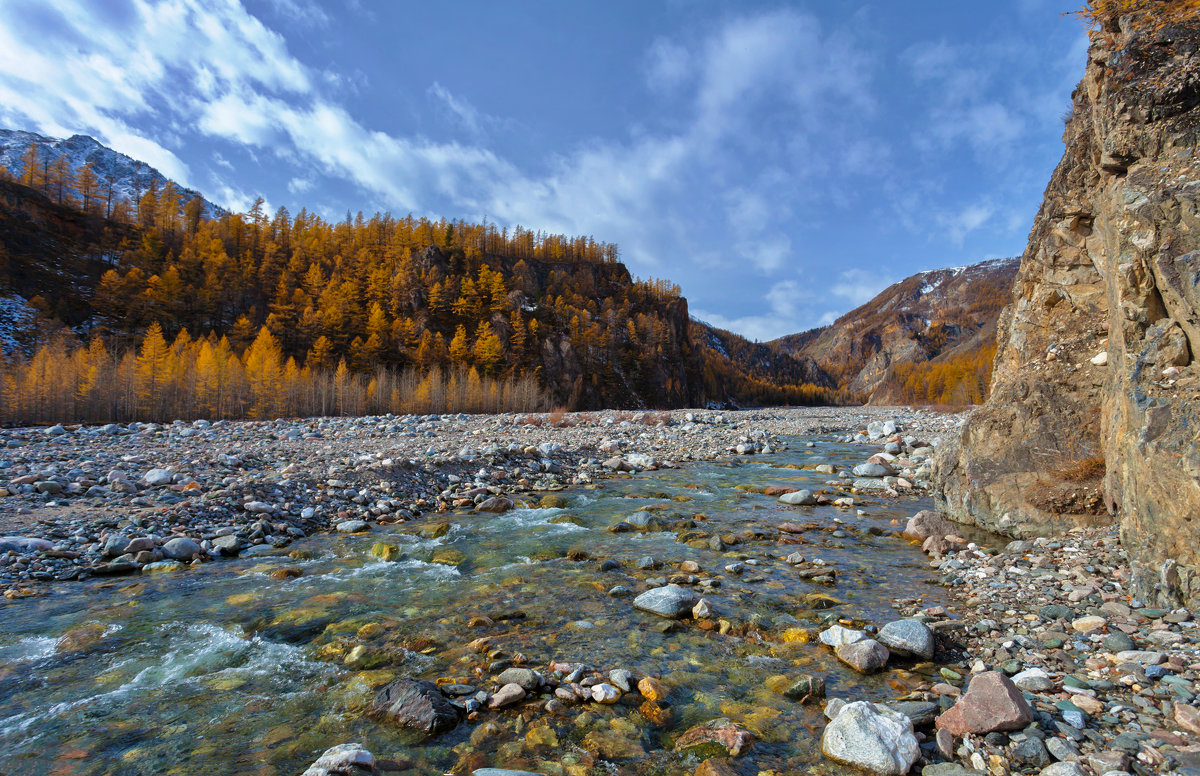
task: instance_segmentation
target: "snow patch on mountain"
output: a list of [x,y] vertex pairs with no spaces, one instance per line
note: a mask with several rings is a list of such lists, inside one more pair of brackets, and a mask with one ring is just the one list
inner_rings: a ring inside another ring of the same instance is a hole
[[19,333],[28,332],[32,325],[37,311],[28,304],[24,298],[18,295],[0,296],[0,353],[9,354],[24,350],[24,346],[17,338]]
[[[107,147],[90,136],[77,134],[65,139],[49,137],[28,131],[0,129],[0,165],[17,174],[23,169],[23,159],[31,144],[37,144],[43,162],[53,163],[61,156],[65,156],[73,173],[77,173],[89,161],[103,189],[111,179],[115,196],[132,202],[154,182],[161,191],[169,179],[152,166]],[[204,203],[206,218],[216,218],[226,213],[225,209],[203,198],[197,191],[183,187],[176,182],[181,195],[181,203],[199,195]]]

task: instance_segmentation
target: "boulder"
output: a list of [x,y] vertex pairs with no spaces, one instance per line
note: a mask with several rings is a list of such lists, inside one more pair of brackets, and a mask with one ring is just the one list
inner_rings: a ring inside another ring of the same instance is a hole
[[168,470],[160,468],[152,468],[143,476],[143,480],[150,486],[157,486],[169,484],[172,480],[174,473]]
[[854,668],[858,672],[866,674],[877,672],[885,667],[890,656],[887,648],[874,639],[864,639],[850,644],[845,644],[836,648],[835,653],[838,659]]
[[839,625],[834,625],[819,634],[819,642],[835,648],[840,646],[857,642],[867,638],[865,632],[846,628]]
[[853,473],[855,477],[870,478],[879,478],[894,475],[896,472],[892,467],[886,464],[878,462],[867,462],[853,467]]
[[904,535],[910,538],[923,540],[932,536],[943,537],[952,533],[954,529],[951,523],[934,512],[929,510],[924,510],[911,517],[905,529]]
[[785,504],[792,505],[809,506],[817,504],[816,496],[809,490],[803,489],[788,493],[779,497],[779,501]]
[[349,743],[328,748],[301,776],[370,776],[377,773],[374,755],[357,743]]
[[935,639],[933,631],[924,623],[915,619],[903,619],[888,623],[879,632],[877,640],[886,646],[890,651],[904,655],[908,655],[928,660],[932,659],[935,651]]
[[672,584],[652,589],[641,594],[633,600],[634,608],[672,619],[680,619],[688,615],[699,601],[698,597],[691,590]]
[[404,727],[435,735],[454,728],[458,723],[458,714],[456,709],[432,682],[402,677],[383,687],[373,699],[370,710],[373,715],[399,724]]
[[988,671],[976,675],[971,681],[967,691],[953,707],[937,718],[936,725],[938,729],[946,729],[956,737],[971,733],[984,734],[996,731],[1009,731],[1023,728],[1035,719],[1035,714],[1015,684],[1003,674],[997,671]]
[[183,561],[190,561],[195,556],[201,553],[201,547],[196,542],[189,538],[185,537],[176,537],[163,544],[162,551],[166,558]]
[[504,513],[514,508],[514,502],[507,498],[494,496],[487,499],[475,506],[475,511],[489,513]]
[[862,769],[881,776],[904,776],[920,757],[920,749],[910,720],[901,714],[865,701],[859,701],[844,705],[833,720],[827,725],[821,740],[822,753],[834,761]]
[[346,520],[337,524],[336,529],[338,533],[358,533],[367,530],[370,526],[366,521],[360,520]]
[[34,552],[47,551],[53,548],[53,543],[43,539],[31,537],[8,536],[0,537],[0,553],[11,551],[19,553],[30,553]]

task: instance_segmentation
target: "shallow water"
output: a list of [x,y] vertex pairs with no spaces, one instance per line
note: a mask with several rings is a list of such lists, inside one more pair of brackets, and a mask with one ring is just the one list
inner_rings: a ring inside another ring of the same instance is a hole
[[[566,509],[522,509],[503,515],[436,515],[416,525],[378,528],[358,536],[319,536],[291,545],[284,555],[213,563],[172,576],[122,578],[56,587],[48,597],[15,601],[0,607],[0,774],[296,774],[331,745],[355,740],[409,772],[434,774],[492,765],[576,776],[589,773],[691,774],[696,764],[668,753],[675,736],[692,725],[725,716],[755,732],[758,741],[735,763],[740,772],[843,772],[819,755],[820,704],[800,706],[768,688],[768,677],[809,672],[825,676],[830,696],[884,700],[905,693],[930,669],[909,664],[868,678],[852,673],[816,643],[783,642],[783,632],[842,616],[881,624],[894,618],[893,599],[925,596],[931,605],[944,599],[918,547],[897,538],[868,535],[868,527],[894,528],[927,501],[868,499],[865,516],[834,507],[794,508],[736,486],[785,485],[819,488],[829,476],[780,466],[861,461],[866,448],[818,440],[815,449],[793,444],[778,454],[606,481],[597,489],[564,491]],[[555,660],[661,677],[671,689],[671,720],[656,728],[634,706],[577,706],[556,717],[532,706],[490,714],[428,741],[361,715],[374,689],[402,674],[489,686],[488,659],[466,645],[480,636],[494,636],[494,646],[538,669]],[[664,620],[634,610],[630,600],[605,594],[614,584],[639,589],[639,580],[673,575],[682,560],[692,560],[722,587],[703,593],[734,630],[725,636],[687,624],[672,633],[659,632]],[[726,536],[758,527],[769,535],[718,551],[681,544],[673,531],[613,534],[606,527],[644,507],[666,522],[691,518],[701,532]],[[794,551],[826,560],[838,570],[836,586],[805,582],[781,559]],[[811,526],[798,546],[778,544],[773,526],[787,520]],[[401,559],[381,562],[369,552],[378,541],[397,545]],[[439,539],[415,535],[420,526],[442,520],[452,527]],[[828,609],[814,608],[810,593],[829,594],[843,603]],[[458,568],[431,561],[447,549],[463,553]],[[665,568],[641,572],[634,563],[645,555],[667,562]],[[723,569],[740,558],[759,560],[740,577]],[[346,653],[361,643],[368,649],[353,669],[345,664]],[[599,572],[600,559],[621,561],[620,570]],[[288,580],[269,575],[285,567],[301,574]],[[591,556],[582,562],[566,556],[580,549]],[[483,615],[493,624],[468,624]]]

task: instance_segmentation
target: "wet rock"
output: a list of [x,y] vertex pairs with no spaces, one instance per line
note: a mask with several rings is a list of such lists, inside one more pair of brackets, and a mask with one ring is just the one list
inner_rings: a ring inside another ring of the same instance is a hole
[[802,703],[813,702],[825,697],[826,688],[824,679],[813,675],[805,674],[795,681],[788,684],[783,690],[781,694],[790,699]]
[[371,776],[378,773],[375,767],[376,761],[372,754],[357,743],[349,743],[328,748],[301,776]]
[[389,562],[399,560],[401,553],[399,547],[393,544],[382,542],[376,542],[371,548],[370,555],[380,560]]
[[782,503],[790,505],[809,506],[817,504],[817,497],[809,490],[802,489],[797,491],[780,496],[778,500]]
[[503,686],[487,700],[487,704],[489,708],[497,709],[506,707],[519,702],[526,697],[526,692],[519,684],[511,683]]
[[970,733],[983,734],[995,731],[1019,730],[1035,720],[1035,714],[1019,690],[1008,677],[997,671],[988,671],[976,675],[971,681],[967,691],[954,706],[935,720],[937,727],[958,736]]
[[535,772],[508,769],[488,768],[482,768],[471,771],[472,776],[542,776]]
[[839,625],[834,625],[829,628],[821,632],[818,638],[820,642],[834,648],[864,640],[867,638],[866,634],[862,631],[850,629]]
[[906,537],[923,540],[933,536],[943,537],[954,532],[953,525],[933,511],[925,510],[919,512],[910,519],[906,526],[904,533]]
[[599,703],[612,705],[620,700],[622,693],[614,686],[606,682],[595,685],[591,688],[591,696],[593,700]]
[[892,467],[882,463],[876,462],[867,462],[853,467],[853,476],[865,478],[880,478],[896,474],[896,472]]
[[844,705],[833,720],[827,725],[821,739],[821,750],[824,755],[837,762],[866,770],[881,776],[904,776],[920,757],[920,749],[910,720],[901,714],[865,701],[860,701]]
[[632,605],[637,609],[672,619],[680,619],[688,615],[698,602],[698,597],[692,591],[674,584],[671,584],[646,591],[635,598]]
[[909,655],[928,660],[932,660],[935,650],[935,638],[932,630],[924,623],[915,619],[904,619],[887,623],[878,633],[877,639],[891,651],[904,655]]
[[885,668],[890,655],[887,648],[874,639],[864,639],[850,644],[843,644],[835,649],[835,654],[838,659],[854,668],[858,672],[867,674],[876,672]]
[[342,533],[358,533],[368,530],[370,526],[366,521],[354,519],[355,520],[346,520],[338,523],[336,527],[337,532]]
[[736,725],[726,718],[721,718],[687,729],[674,743],[674,752],[704,758],[726,756],[738,756],[753,741],[753,735],[747,730]]
[[513,509],[515,505],[512,500],[504,497],[497,496],[493,496],[476,505],[474,511],[488,513],[504,513]]
[[435,735],[454,728],[458,722],[458,711],[432,682],[402,677],[382,688],[373,699],[370,709],[372,714],[408,728]]
[[537,689],[542,683],[541,678],[531,669],[517,667],[513,667],[505,670],[498,675],[496,681],[501,685],[515,684],[519,686],[527,692],[531,692]]

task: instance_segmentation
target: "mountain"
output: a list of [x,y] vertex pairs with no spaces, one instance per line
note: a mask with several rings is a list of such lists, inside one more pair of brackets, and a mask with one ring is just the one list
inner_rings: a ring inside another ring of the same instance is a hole
[[1089,12],[1100,27],[1092,33],[1085,73],[1074,93],[1064,132],[1065,151],[1048,184],[1015,284],[1015,298],[1001,318],[991,397],[937,455],[938,505],[953,519],[1019,537],[1051,535],[1083,526],[1117,523],[1131,563],[1120,584],[1146,607],[1200,607],[1200,365],[1200,165],[1200,15],[1191,0],[1165,0],[1146,4],[1090,4]]
[[978,371],[989,367],[999,311],[1008,302],[1019,259],[995,259],[967,266],[921,272],[892,285],[865,304],[843,315],[829,326],[777,339],[766,346],[815,365],[832,379],[836,386],[873,404],[943,403],[961,405],[981,400]]
[[171,181],[154,167],[105,146],[90,136],[77,134],[65,139],[53,138],[26,131],[5,129],[0,129],[0,166],[12,171],[24,171],[24,159],[31,145],[36,145],[45,174],[58,158],[65,158],[72,174],[77,175],[84,165],[89,163],[104,190],[111,181],[114,198],[135,202],[152,184],[162,189],[169,182],[174,183],[184,202],[199,196],[203,203],[205,217],[214,218],[226,213],[225,209],[207,200],[198,192]]
[[[303,209],[294,217],[282,207],[273,215],[181,212],[180,200],[153,190],[141,198],[136,219],[127,208],[109,212],[94,203],[85,211],[80,193],[47,178],[28,185],[16,169],[0,175],[0,299],[0,330],[9,351],[15,341],[27,355],[49,340],[44,334],[58,320],[83,340],[99,334],[116,354],[146,348],[155,327],[182,352],[195,337],[210,337],[224,359],[244,355],[256,341],[284,366],[327,374],[344,369],[361,376],[366,394],[375,371],[430,373],[438,369],[450,391],[477,370],[477,379],[535,378],[547,404],[577,409],[700,406],[705,404],[826,403],[838,398],[815,365],[751,344],[731,333],[699,335],[677,286],[665,281],[637,281],[618,259],[617,247],[589,238],[537,233],[521,228],[500,230],[496,225],[377,214],[332,224]],[[86,359],[68,346],[55,351],[54,359]],[[195,360],[176,358],[178,368],[197,369]]]

